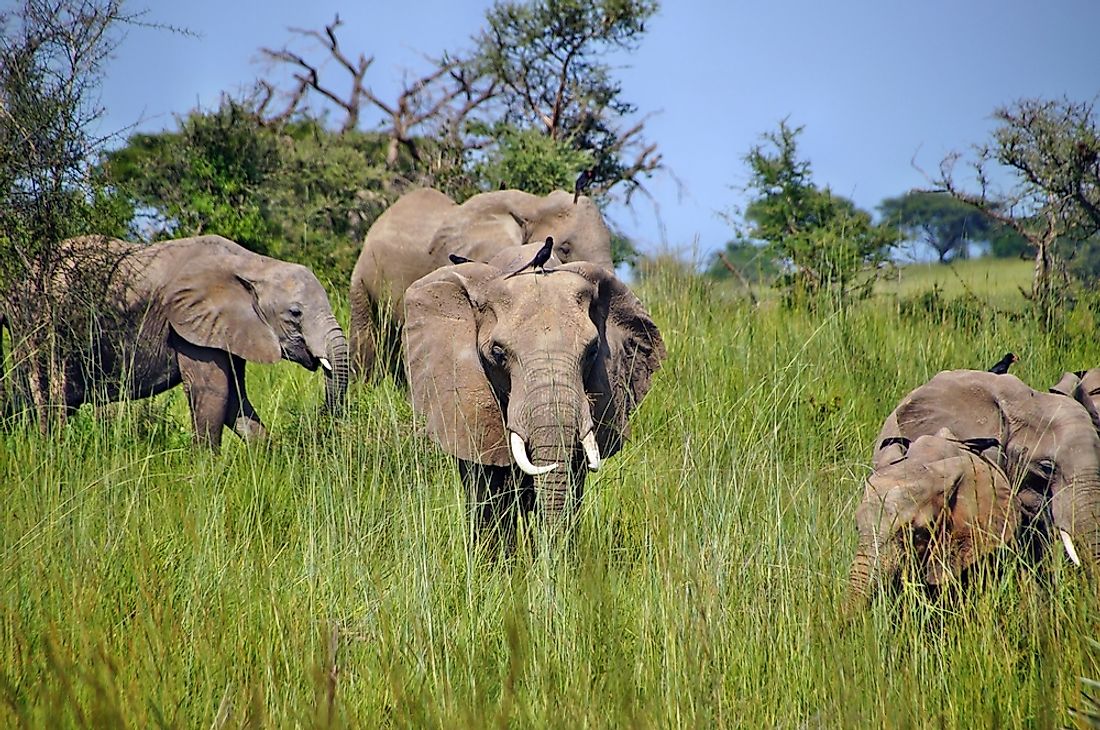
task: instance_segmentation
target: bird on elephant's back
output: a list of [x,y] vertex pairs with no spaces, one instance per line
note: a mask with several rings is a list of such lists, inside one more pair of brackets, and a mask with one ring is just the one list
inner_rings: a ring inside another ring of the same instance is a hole
[[325,408],[337,414],[344,405],[350,369],[347,340],[333,313],[322,285],[307,267],[256,254],[223,237],[209,235],[142,245],[92,235],[63,242],[67,263],[52,285],[61,290],[76,287],[91,277],[104,277],[93,341],[66,356],[63,392],[68,411],[92,399],[148,398],[182,383],[187,393],[196,441],[218,448],[223,426],[249,441],[267,433],[246,392],[245,362],[273,363],[285,358],[309,370],[325,371]]
[[349,334],[355,371],[368,378],[377,368],[398,375],[400,331],[403,322],[405,290],[416,280],[451,263],[450,256],[486,263],[500,252],[553,237],[553,255],[562,263],[585,261],[612,268],[611,235],[599,209],[591,199],[561,190],[542,197],[514,189],[481,193],[458,205],[438,190],[423,188],[406,193],[378,218],[368,232],[352,276],[350,288],[351,325]]
[[552,256],[545,269],[512,274],[532,257],[538,244],[502,251],[489,263],[464,263],[440,269],[415,282],[406,292],[404,337],[406,367],[414,411],[425,418],[429,435],[446,451],[458,459],[479,534],[489,530],[511,536],[517,512],[535,510],[546,529],[555,532],[568,523],[581,497],[586,475],[620,450],[628,431],[628,418],[650,389],[652,378],[666,354],[658,328],[636,296],[607,267],[585,262],[562,264]]

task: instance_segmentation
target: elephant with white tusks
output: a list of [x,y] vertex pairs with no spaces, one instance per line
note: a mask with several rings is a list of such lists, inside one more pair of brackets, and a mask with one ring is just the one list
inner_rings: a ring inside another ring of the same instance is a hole
[[[1100,562],[1100,441],[1090,411],[1074,397],[1036,391],[1012,375],[969,370],[944,371],[908,394],[888,417],[875,442],[873,465],[877,475],[907,456],[920,437],[935,436],[944,429],[991,464],[1002,470],[1015,492],[1020,519],[1050,532],[1050,537],[1062,544],[1071,561],[1094,570]],[[874,529],[868,506],[861,506],[859,547],[850,571],[850,605],[864,603],[874,587],[893,577],[898,565],[899,552],[891,531],[881,527]],[[988,485],[981,488],[988,498],[997,503],[1003,490]],[[989,476],[981,478],[990,485],[999,481]],[[954,494],[949,489],[943,492],[945,501]],[[1005,507],[1000,510],[1006,515],[1013,510]]]
[[611,235],[597,206],[589,198],[558,190],[544,197],[513,189],[479,194],[459,205],[437,190],[425,188],[406,193],[383,213],[369,229],[351,279],[350,290],[351,324],[349,334],[355,371],[368,378],[376,368],[396,372],[399,365],[396,348],[404,315],[403,299],[406,290],[415,280],[451,263],[450,255],[478,262],[489,262],[497,253],[553,237],[554,254],[560,262],[588,261],[612,268]]
[[534,269],[508,277],[533,256],[539,245],[533,244],[500,254],[490,263],[464,263],[443,268],[415,282],[406,292],[404,338],[407,373],[414,410],[426,418],[429,435],[458,460],[479,533],[490,527],[510,539],[517,511],[535,510],[549,535],[567,523],[581,496],[586,473],[596,470],[622,447],[629,415],[646,394],[666,352],[661,335],[639,300],[607,267],[583,262],[560,264],[552,257],[544,274]]
[[59,275],[58,286],[81,273],[81,261],[96,255],[101,265],[110,256],[110,266],[94,275],[110,276],[99,320],[112,323],[99,329],[91,342],[71,354],[65,364],[64,401],[68,411],[93,398],[117,399],[150,397],[182,383],[187,393],[196,442],[219,449],[223,426],[231,429],[246,441],[266,436],[265,428],[248,398],[245,386],[245,362],[274,363],[283,358],[311,370],[323,369],[326,378],[325,401],[327,410],[336,414],[343,406],[349,378],[349,358],[346,337],[333,315],[327,296],[318,279],[306,267],[256,254],[223,237],[210,235],[162,242],[146,246],[91,235],[62,243],[73,265]]

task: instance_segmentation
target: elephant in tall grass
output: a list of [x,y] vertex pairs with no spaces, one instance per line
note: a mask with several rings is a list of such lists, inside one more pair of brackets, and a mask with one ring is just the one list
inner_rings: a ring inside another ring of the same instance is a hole
[[425,188],[406,193],[380,216],[369,229],[350,282],[351,324],[349,334],[355,369],[368,378],[380,358],[387,369],[395,371],[399,363],[396,346],[404,316],[403,301],[406,289],[415,281],[437,269],[450,265],[449,255],[486,263],[501,251],[554,237],[554,256],[562,262],[587,261],[611,268],[611,235],[597,206],[589,199],[559,190],[543,197],[512,189],[479,194],[459,205],[437,190]]
[[865,579],[866,557],[873,556],[879,564],[872,573],[877,584],[887,584],[897,577],[907,559],[917,568],[916,574],[928,586],[937,587],[958,578],[984,556],[1015,541],[1022,522],[1023,507],[1002,468],[978,453],[985,443],[960,441],[945,427],[933,435],[920,435],[910,442],[892,441],[878,452],[874,472],[868,477],[864,495],[855,515],[860,538],[860,551],[852,567],[853,607],[860,606],[874,586]]
[[458,460],[471,502],[474,520],[480,531],[495,526],[509,536],[517,511],[535,510],[547,530],[554,533],[566,522],[581,496],[586,475],[620,450],[628,429],[628,417],[650,389],[651,379],[666,354],[659,330],[636,296],[607,267],[582,261],[558,265],[553,257],[544,274],[534,270],[508,277],[540,247],[533,244],[501,253],[490,263],[464,263],[439,269],[415,282],[405,293],[404,357],[414,410],[426,418],[428,434]]
[[[96,328],[66,356],[60,388],[68,411],[92,399],[148,398],[182,383],[187,393],[196,441],[218,449],[224,425],[247,441],[264,436],[266,431],[245,390],[245,362],[274,363],[284,358],[312,371],[322,368],[326,377],[325,402],[328,411],[337,412],[343,407],[349,376],[349,355],[345,335],[336,320],[322,285],[308,268],[253,253],[226,238],[210,235],[162,242],[146,246],[92,235],[62,243],[70,265],[58,275],[57,287],[75,286],[81,276],[105,277],[104,302],[94,302]],[[86,262],[97,262],[91,271]]]
[[[1085,562],[1094,568],[1100,561],[1100,441],[1088,410],[1074,398],[1035,391],[1011,374],[1000,375],[982,371],[958,370],[941,372],[908,394],[888,417],[876,440],[874,463],[876,474],[904,455],[921,436],[933,436],[945,429],[962,441],[969,443],[981,456],[1004,471],[1019,500],[1022,518],[1059,536],[1073,562]],[[869,596],[872,587],[891,577],[900,557],[888,531],[861,529],[858,550],[850,572],[850,592],[856,602]]]

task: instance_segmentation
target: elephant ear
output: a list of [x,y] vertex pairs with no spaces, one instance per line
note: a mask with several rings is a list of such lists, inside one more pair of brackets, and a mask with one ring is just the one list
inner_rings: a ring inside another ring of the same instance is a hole
[[277,334],[260,313],[255,286],[245,275],[239,274],[231,259],[220,258],[214,263],[184,264],[182,271],[171,280],[163,295],[168,321],[177,335],[195,345],[227,351],[248,361],[262,363],[274,363],[281,359],[282,351]]
[[502,413],[487,377],[477,347],[477,288],[501,273],[498,269],[479,263],[465,263],[440,269],[416,281],[405,291],[405,321],[403,332],[406,370],[414,411],[426,418],[428,432],[448,453],[463,460],[489,465],[505,466],[511,463]]
[[1049,389],[1049,392],[1069,397],[1075,400],[1083,406],[1088,413],[1094,429],[1100,433],[1100,416],[1093,401],[1092,395],[1082,377],[1072,372],[1066,372],[1057,384]]
[[594,319],[601,332],[601,348],[586,382],[586,389],[590,394],[598,444],[602,455],[611,456],[619,450],[628,433],[628,418],[650,389],[652,377],[667,355],[665,346],[659,330],[637,297],[609,270],[598,264],[587,262],[575,262],[559,267],[557,271],[571,271],[584,277],[595,284],[598,292],[592,308],[599,310]]
[[943,501],[944,513],[931,547],[926,570],[926,581],[932,585],[940,585],[952,577],[957,577],[979,559],[1001,546],[1013,542],[1019,523],[1019,510],[1013,491],[1005,474],[1000,468],[976,455],[967,454],[930,464],[929,469],[944,485]]

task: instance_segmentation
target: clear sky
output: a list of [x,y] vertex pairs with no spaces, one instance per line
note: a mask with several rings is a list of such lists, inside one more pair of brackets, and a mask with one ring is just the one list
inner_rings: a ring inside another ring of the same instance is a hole
[[[637,53],[620,60],[625,98],[653,116],[647,124],[648,137],[659,144],[671,175],[659,176],[648,183],[659,207],[662,229],[649,202],[638,197],[634,212],[615,209],[614,222],[650,252],[667,246],[690,254],[695,240],[700,253],[720,248],[731,233],[717,213],[745,200],[740,189],[748,177],[742,158],[763,132],[775,129],[782,118],[805,127],[799,148],[812,163],[815,181],[871,210],[884,198],[925,183],[911,161],[932,172],[945,154],[985,140],[993,126],[990,116],[995,107],[1029,95],[1090,100],[1100,94],[1100,0],[922,0],[913,3],[890,0],[714,0],[664,0]],[[173,127],[174,116],[197,106],[214,107],[222,91],[237,92],[265,72],[257,50],[262,46],[279,47],[289,40],[288,25],[320,29],[338,12],[345,23],[340,36],[345,49],[376,56],[367,78],[376,90],[392,98],[402,74],[415,75],[425,68],[424,56],[464,47],[483,24],[485,0],[410,0],[384,3],[286,0],[150,0],[148,20],[190,28],[199,38],[137,28],[130,30],[109,69],[101,100],[110,112],[103,129],[112,131],[136,123],[142,132]]]

